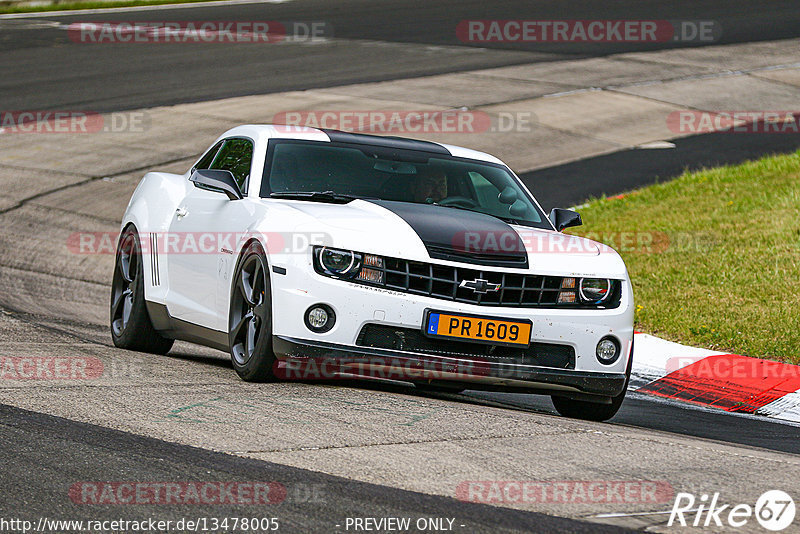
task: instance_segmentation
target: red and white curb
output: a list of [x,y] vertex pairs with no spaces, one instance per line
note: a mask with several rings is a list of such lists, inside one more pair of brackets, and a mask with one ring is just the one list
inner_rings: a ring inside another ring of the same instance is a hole
[[727,412],[759,415],[782,420],[800,423],[800,366],[681,345],[650,335],[636,332],[635,337],[635,349],[630,386],[631,391],[723,410]]

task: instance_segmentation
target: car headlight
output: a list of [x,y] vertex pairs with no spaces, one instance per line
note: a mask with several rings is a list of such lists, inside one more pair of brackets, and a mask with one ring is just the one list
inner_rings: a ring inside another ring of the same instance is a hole
[[580,280],[579,291],[581,299],[586,302],[595,303],[600,303],[607,299],[611,293],[611,282],[609,279],[595,278],[584,278]]
[[322,247],[315,249],[318,265],[325,274],[349,278],[356,275],[361,267],[361,255],[352,251]]
[[569,277],[563,278],[558,296],[557,303],[569,305],[588,304],[600,304],[608,300],[614,290],[613,282],[611,280],[602,278],[578,278]]
[[369,284],[383,285],[385,278],[383,257],[379,256],[340,249],[325,247],[315,247],[313,253],[315,270],[319,273],[330,277],[353,280]]

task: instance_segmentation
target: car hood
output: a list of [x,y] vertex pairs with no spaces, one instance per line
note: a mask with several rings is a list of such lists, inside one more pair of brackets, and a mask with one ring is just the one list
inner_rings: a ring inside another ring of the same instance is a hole
[[[553,231],[508,224],[490,215],[439,206],[386,201],[357,199],[344,205],[281,199],[271,199],[269,205],[294,212],[280,219],[297,221],[290,231],[314,236],[313,241],[335,247],[424,262],[461,263],[475,263],[477,257],[481,258],[475,268],[488,270],[503,268],[544,274],[628,278],[625,266],[618,254],[609,247],[584,238]],[[521,256],[527,262],[521,265],[505,262],[510,258]]]

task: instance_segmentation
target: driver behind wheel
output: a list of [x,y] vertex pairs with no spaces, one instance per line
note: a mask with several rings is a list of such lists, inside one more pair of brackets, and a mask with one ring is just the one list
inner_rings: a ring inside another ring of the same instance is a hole
[[431,169],[429,168],[419,173],[414,184],[414,201],[420,203],[435,203],[447,197],[447,175],[442,171],[438,169]]

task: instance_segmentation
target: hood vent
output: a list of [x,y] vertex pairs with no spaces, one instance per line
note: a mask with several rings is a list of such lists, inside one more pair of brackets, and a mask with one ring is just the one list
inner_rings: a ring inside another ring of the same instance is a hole
[[430,257],[436,259],[480,265],[514,268],[528,268],[528,258],[526,253],[519,254],[482,252],[474,252],[463,250],[459,250],[454,247],[444,247],[432,245],[427,245],[426,248]]

